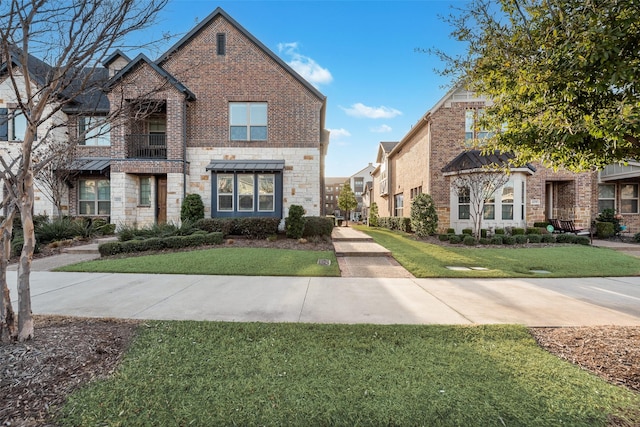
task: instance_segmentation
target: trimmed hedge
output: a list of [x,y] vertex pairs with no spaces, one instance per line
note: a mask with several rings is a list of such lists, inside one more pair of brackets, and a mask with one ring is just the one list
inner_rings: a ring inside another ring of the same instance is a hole
[[541,238],[541,242],[544,243],[556,243],[556,239],[555,235],[551,234],[543,234]]
[[264,217],[249,217],[241,218],[243,217],[233,219],[233,228],[231,234],[244,236],[251,239],[264,239],[268,236],[275,234],[277,234],[279,225],[281,220],[280,218]]
[[229,235],[233,229],[233,218],[205,218],[197,221],[194,225],[198,228],[205,231],[210,232],[221,232],[223,236]]
[[529,243],[540,243],[542,240],[542,235],[540,234],[529,234],[528,237]]
[[108,242],[100,244],[98,249],[101,256],[108,256],[126,253],[141,252],[168,249],[176,249],[206,245],[222,244],[223,240],[223,235],[219,231],[206,234],[202,234],[198,233],[187,236],[172,236],[161,238],[150,238],[142,240],[130,240],[122,242]]
[[327,236],[331,236],[334,225],[332,218],[311,216],[304,218],[304,226],[303,237]]
[[465,235],[464,239],[463,240],[463,244],[468,246],[472,246],[476,244],[476,241],[474,237],[470,235]]
[[515,243],[518,244],[526,244],[528,241],[528,236],[523,234],[518,234],[513,236],[515,239]]
[[452,244],[458,244],[462,242],[462,240],[461,236],[455,234],[450,236],[449,241]]

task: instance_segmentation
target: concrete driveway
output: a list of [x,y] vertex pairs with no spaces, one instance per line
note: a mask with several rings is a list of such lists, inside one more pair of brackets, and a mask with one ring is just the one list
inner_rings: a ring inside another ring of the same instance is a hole
[[[404,278],[344,278],[213,276],[42,272],[31,273],[31,288],[34,314],[56,314],[80,316],[150,319],[236,321],[402,324],[519,324],[538,326],[640,325],[640,277],[622,278],[556,279],[426,279]],[[12,300],[17,300],[15,272],[8,272]],[[608,298],[598,298],[597,292],[606,294]]]

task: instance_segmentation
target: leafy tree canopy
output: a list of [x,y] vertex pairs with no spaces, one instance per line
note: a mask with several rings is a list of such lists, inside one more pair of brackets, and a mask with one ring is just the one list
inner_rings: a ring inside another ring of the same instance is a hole
[[345,183],[345,184],[342,188],[340,193],[338,197],[338,207],[342,210],[346,211],[350,211],[357,207],[357,200],[354,193],[351,188],[349,183]]
[[470,90],[490,97],[494,102],[486,111],[480,126],[501,130],[487,142],[491,149],[514,152],[521,161],[542,161],[546,166],[563,167],[577,171],[601,168],[608,164],[640,157],[640,0],[472,0],[462,10],[446,19],[453,27],[452,35],[467,46],[465,54],[453,57],[440,50],[435,52],[448,63],[443,73],[455,77]]

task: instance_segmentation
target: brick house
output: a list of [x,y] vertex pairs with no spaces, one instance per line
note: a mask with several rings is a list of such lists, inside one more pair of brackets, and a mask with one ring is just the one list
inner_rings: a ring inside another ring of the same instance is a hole
[[[397,143],[382,142],[379,146],[377,160],[380,166],[372,173],[373,182],[372,200],[378,204],[380,216],[410,216],[411,199],[423,192],[432,195],[438,211],[440,232],[452,227],[458,232],[465,228],[473,228],[468,213],[469,199],[452,190],[452,182],[458,174],[478,172],[486,162],[502,163],[509,159],[493,159],[471,149],[470,140],[483,137],[483,131],[477,129],[474,123],[478,116],[490,101],[460,88],[454,88],[424,114],[405,136]],[[639,198],[640,164],[630,162],[628,166],[611,166],[600,172],[573,173],[561,170],[555,171],[536,164],[517,167],[513,164],[507,183],[501,187],[485,202],[482,228],[526,227],[551,218],[574,220],[577,226],[588,227],[602,209],[612,208],[623,215],[623,221],[632,233],[640,231]]]
[[324,214],[324,165],[329,138],[325,125],[326,98],[224,11],[217,8],[154,62],[142,54],[133,59],[118,51],[104,61],[107,96],[95,94],[65,107],[63,120],[67,122],[69,135],[78,135],[79,141],[71,167],[74,174],[70,186],[66,213],[71,215],[108,216],[113,224],[146,225],[158,222],[179,222],[182,199],[188,194],[197,193],[203,198],[206,217],[263,216],[285,218],[292,203],[302,205],[308,215]]

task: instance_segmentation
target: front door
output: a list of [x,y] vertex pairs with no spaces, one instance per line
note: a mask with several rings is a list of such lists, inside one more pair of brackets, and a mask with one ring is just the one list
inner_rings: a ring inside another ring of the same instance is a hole
[[157,194],[156,195],[156,223],[166,223],[167,217],[167,178],[165,177],[158,177],[156,183]]

